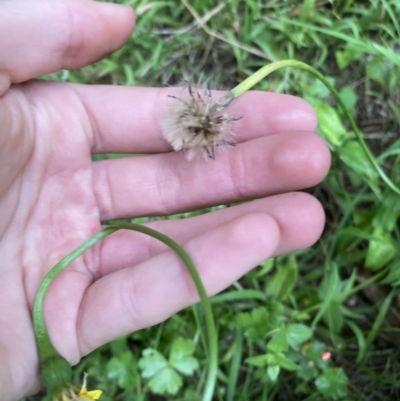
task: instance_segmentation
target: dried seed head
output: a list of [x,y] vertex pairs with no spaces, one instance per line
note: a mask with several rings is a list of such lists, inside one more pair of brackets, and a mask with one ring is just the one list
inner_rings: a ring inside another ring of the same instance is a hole
[[[217,102],[213,104],[210,90],[207,85],[202,91],[193,87],[188,83],[189,98],[186,100],[173,96],[169,96],[175,99],[175,103],[171,110],[169,115],[162,124],[162,129],[164,137],[172,146],[175,151],[182,151],[189,161],[200,151],[208,158],[215,159],[215,152],[216,148],[224,145],[231,146],[235,145],[230,125],[241,118],[232,118],[226,113],[226,109],[233,99],[221,103]],[[221,113],[224,109],[225,113]]]

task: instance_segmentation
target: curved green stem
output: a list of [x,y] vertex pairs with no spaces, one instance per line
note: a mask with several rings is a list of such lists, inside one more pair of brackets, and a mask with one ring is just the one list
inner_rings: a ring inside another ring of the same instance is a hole
[[196,268],[190,257],[177,243],[167,236],[140,224],[130,223],[112,223],[109,227],[125,228],[141,232],[157,239],[165,244],[177,253],[185,265],[196,287],[204,310],[209,350],[209,364],[206,384],[202,399],[204,401],[211,401],[214,391],[218,369],[218,347],[217,332],[215,326],[211,305],[206,292]]
[[41,367],[41,377],[44,385],[51,391],[57,390],[61,386],[70,381],[71,377],[71,369],[69,363],[59,355],[52,344],[48,334],[44,317],[44,302],[49,286],[58,275],[70,264],[87,250],[109,235],[120,229],[127,229],[137,231],[143,233],[159,240],[175,251],[185,265],[195,284],[204,310],[207,329],[207,336],[209,347],[209,362],[206,386],[203,395],[203,401],[211,401],[213,395],[217,377],[218,363],[218,349],[217,334],[210,302],[200,277],[194,264],[188,254],[174,241],[165,235],[147,227],[134,223],[115,222],[117,223],[112,223],[69,254],[51,269],[45,277],[38,290],[33,309],[33,317],[36,339]]
[[71,380],[72,373],[70,364],[56,351],[49,337],[44,317],[44,302],[49,287],[56,277],[68,266],[83,253],[102,239],[116,231],[116,229],[105,228],[76,249],[64,258],[51,269],[47,274],[39,287],[35,300],[33,308],[33,324],[38,351],[40,364],[40,375],[44,386],[50,391],[57,392]]
[[306,70],[320,80],[330,91],[335,98],[349,122],[356,137],[368,160],[388,187],[400,196],[400,190],[391,180],[382,169],[377,162],[367,145],[362,135],[352,117],[343,102],[338,92],[324,76],[312,67],[302,62],[294,60],[283,60],[269,64],[261,68],[225,95],[218,103],[223,104],[227,102],[228,104],[235,98],[247,91],[274,71],[284,67],[293,67]]

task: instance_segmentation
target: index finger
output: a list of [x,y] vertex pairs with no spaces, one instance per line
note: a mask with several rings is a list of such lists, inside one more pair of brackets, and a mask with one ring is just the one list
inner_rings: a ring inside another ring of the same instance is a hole
[[[171,95],[182,96],[182,88],[155,88],[71,85],[84,104],[85,108],[89,115],[94,131],[92,149],[92,153],[155,153],[171,151],[171,147],[162,136],[161,127],[162,121],[167,118],[177,100],[169,97]],[[310,105],[298,97],[287,95],[256,91],[251,91],[234,100],[229,107],[229,113],[234,117],[241,118],[240,125],[236,128],[235,137],[237,143],[260,137],[285,132],[314,131],[317,124],[317,119],[314,111]],[[218,100],[225,93],[220,91],[212,91],[213,99]]]

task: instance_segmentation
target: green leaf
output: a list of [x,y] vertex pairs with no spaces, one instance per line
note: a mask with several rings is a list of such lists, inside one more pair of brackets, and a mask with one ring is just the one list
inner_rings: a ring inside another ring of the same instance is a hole
[[254,366],[261,367],[267,366],[270,367],[274,367],[278,366],[286,370],[293,371],[297,370],[299,367],[297,364],[287,358],[284,354],[280,352],[276,353],[276,352],[269,353],[253,357],[245,359],[247,363]]
[[347,395],[347,385],[348,379],[346,375],[341,368],[327,368],[323,374],[316,379],[315,384],[317,388],[325,397],[337,400]]
[[293,346],[304,343],[306,341],[312,337],[312,330],[308,327],[302,324],[288,324],[285,328],[286,335],[287,341],[289,345]]
[[[243,69],[243,60],[244,62],[243,55],[243,51],[236,46],[233,46],[232,49],[237,61],[238,69]],[[222,31],[227,38],[233,43],[237,43],[236,37],[235,36],[231,30],[226,29],[222,30]]]
[[307,14],[311,16],[313,16],[315,12],[315,6],[316,0],[304,0],[302,5],[301,6],[302,15]]
[[399,196],[394,193],[390,192],[385,194],[383,200],[375,214],[373,221],[374,226],[382,226],[386,231],[391,231],[397,226],[397,221],[400,217],[400,207]]
[[170,365],[173,366],[176,370],[185,375],[191,375],[198,368],[199,364],[197,359],[192,356],[194,352],[195,348],[193,342],[190,340],[181,338],[177,338],[172,345],[169,358]]
[[252,326],[253,322],[251,313],[240,313],[236,315],[236,322],[240,328],[246,329]]
[[[313,77],[307,77],[302,84],[302,88],[305,93],[305,99],[311,103],[315,103],[315,99],[323,100],[331,96],[331,92],[322,81]],[[326,78],[332,86],[335,86],[335,81],[333,77],[326,77]]]
[[260,264],[261,268],[253,271],[256,273],[256,277],[261,277],[265,275],[271,271],[274,267],[274,258],[271,258],[264,261]]
[[332,299],[339,299],[340,293],[340,278],[338,272],[338,268],[336,264],[332,264],[329,269],[326,273],[322,282],[318,290],[318,296],[324,303]]
[[334,146],[341,146],[350,136],[343,124],[336,110],[332,107],[324,103],[316,102],[318,103],[312,103],[315,109],[318,116],[319,127],[320,131],[325,138],[330,143]]
[[248,358],[244,361],[250,365],[258,367],[263,367],[267,365],[268,365],[269,359],[269,354],[263,354],[265,355],[260,355],[253,357]]
[[288,296],[297,282],[298,274],[298,266],[295,258],[292,254],[288,259],[286,263],[280,266],[269,281],[266,288],[266,292],[268,296],[281,300]]
[[360,51],[358,47],[353,45],[347,45],[343,51],[336,51],[335,55],[337,64],[340,69],[343,69],[348,66],[348,65],[351,61],[358,60],[363,53],[363,51]]
[[368,61],[366,70],[367,74],[367,77],[379,83],[383,86],[385,86],[385,83],[388,71],[389,65],[387,64],[392,64],[383,58],[379,58],[381,57],[377,58],[376,58],[369,62]]
[[363,355],[367,352],[366,345],[366,340],[363,332],[361,328],[355,323],[352,320],[348,319],[347,321],[346,319],[346,324],[353,332],[354,333],[357,340],[357,347],[358,349],[356,362],[357,364],[361,362]]
[[378,313],[373,323],[371,328],[369,329],[365,343],[365,352],[362,353],[360,352],[359,360],[362,360],[366,355],[366,353],[369,349],[371,345],[378,335],[381,330],[381,328],[385,321],[388,312],[392,304],[393,298],[398,295],[398,288],[393,288],[388,295],[384,298],[382,303],[378,307]]
[[232,356],[230,363],[228,380],[227,385],[226,397],[226,401],[234,401],[237,387],[240,382],[240,376],[242,364],[243,350],[243,337],[242,330],[238,329],[237,328],[234,341],[231,348]]
[[351,113],[353,115],[354,115],[356,103],[357,103],[357,95],[355,91],[352,87],[348,86],[344,86],[341,90],[339,94],[346,107]]
[[120,388],[126,389],[132,387],[136,379],[136,372],[134,368],[135,364],[135,359],[130,351],[125,351],[117,357],[113,357],[108,361],[106,369],[107,371],[107,377],[111,379],[117,379],[118,384]]
[[201,401],[201,397],[202,398],[198,391],[191,387],[188,388],[184,390],[184,394],[182,400],[178,400],[181,401]]
[[152,377],[148,384],[152,392],[156,394],[169,394],[174,395],[178,392],[182,385],[182,379],[180,375],[172,368],[167,367],[162,369]]
[[280,371],[280,367],[277,365],[271,365],[273,366],[268,366],[267,370],[267,374],[271,381],[274,382],[276,381]]
[[254,300],[260,300],[265,302],[265,293],[259,290],[249,289],[243,289],[241,290],[237,290],[225,292],[221,294],[214,296],[210,299],[211,303],[215,304],[220,303],[224,303],[228,301]]
[[177,338],[172,345],[169,357],[169,363],[161,353],[153,349],[145,349],[142,354],[143,355],[139,362],[139,366],[142,371],[142,376],[150,379],[148,383],[149,387],[154,394],[176,394],[182,385],[182,379],[176,371],[186,375],[192,374],[198,367],[198,360],[192,356],[194,349],[192,341],[181,338]]
[[267,347],[270,350],[277,353],[284,352],[288,350],[290,346],[294,347],[298,345],[303,343],[312,337],[312,330],[306,326],[302,324],[289,324],[274,332],[272,336],[272,339],[268,342]]
[[254,309],[253,309],[251,313],[240,313],[236,316],[236,320],[238,324],[241,328],[245,329],[245,336],[251,340],[255,341],[257,340],[264,339],[266,335],[271,328],[270,322],[269,315],[265,307],[259,307]]
[[316,378],[320,372],[312,361],[306,360],[302,360],[301,362],[300,360],[299,368],[296,372],[296,376],[306,382]]
[[360,178],[364,178],[374,190],[377,186],[378,180],[378,174],[375,169],[371,164],[364,152],[359,143],[355,141],[348,141],[338,150],[340,159],[356,174],[350,177],[353,178],[357,178],[359,182],[353,182],[356,184],[362,183],[361,182]]
[[164,356],[156,350],[150,348],[146,348],[142,353],[143,357],[139,361],[139,367],[142,371],[142,376],[146,378],[150,378],[156,374],[161,370],[167,367],[168,363]]
[[400,286],[400,260],[395,260],[395,261],[391,263],[389,271],[386,277],[382,280],[381,284],[388,284],[394,287]]
[[392,242],[390,232],[386,231],[382,226],[379,226],[374,228],[373,234],[373,238],[369,242],[367,254],[365,262],[365,266],[369,269],[373,271],[379,270],[389,262],[394,256],[396,252],[395,248]]
[[282,368],[289,371],[295,371],[299,369],[299,366],[295,363],[289,359],[283,354],[281,353],[279,353],[275,355],[275,356],[277,364]]
[[340,300],[343,301],[349,297],[358,277],[356,268],[354,269],[351,274],[349,278],[342,283],[344,284],[341,291]]
[[321,308],[319,310],[312,323],[314,327],[321,317],[322,317],[333,333],[335,333],[339,331],[343,323],[343,317],[340,309],[341,303],[341,282],[339,276],[337,264],[332,263],[330,269],[326,274],[318,290],[318,295],[322,302]]
[[332,299],[327,303],[324,313],[324,320],[325,322],[333,333],[339,333],[343,325],[343,315],[341,311],[341,305],[339,301]]
[[283,328],[278,330],[278,331],[274,333],[272,339],[268,342],[267,347],[270,350],[277,353],[278,352],[284,352],[288,350],[289,346],[287,338],[287,334],[285,330],[285,328]]

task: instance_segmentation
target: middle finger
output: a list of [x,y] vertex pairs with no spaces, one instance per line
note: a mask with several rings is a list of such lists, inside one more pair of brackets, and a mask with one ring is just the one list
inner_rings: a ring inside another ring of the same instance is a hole
[[269,195],[306,188],[317,184],[325,175],[329,168],[330,154],[325,142],[316,134],[304,132],[289,133],[258,138],[242,143],[222,154],[218,155],[216,161],[195,160],[189,163],[182,154],[172,152],[164,154],[109,160],[94,163],[94,187],[101,218],[107,220],[137,216],[165,215],[207,207],[212,205],[229,203],[263,197]]

